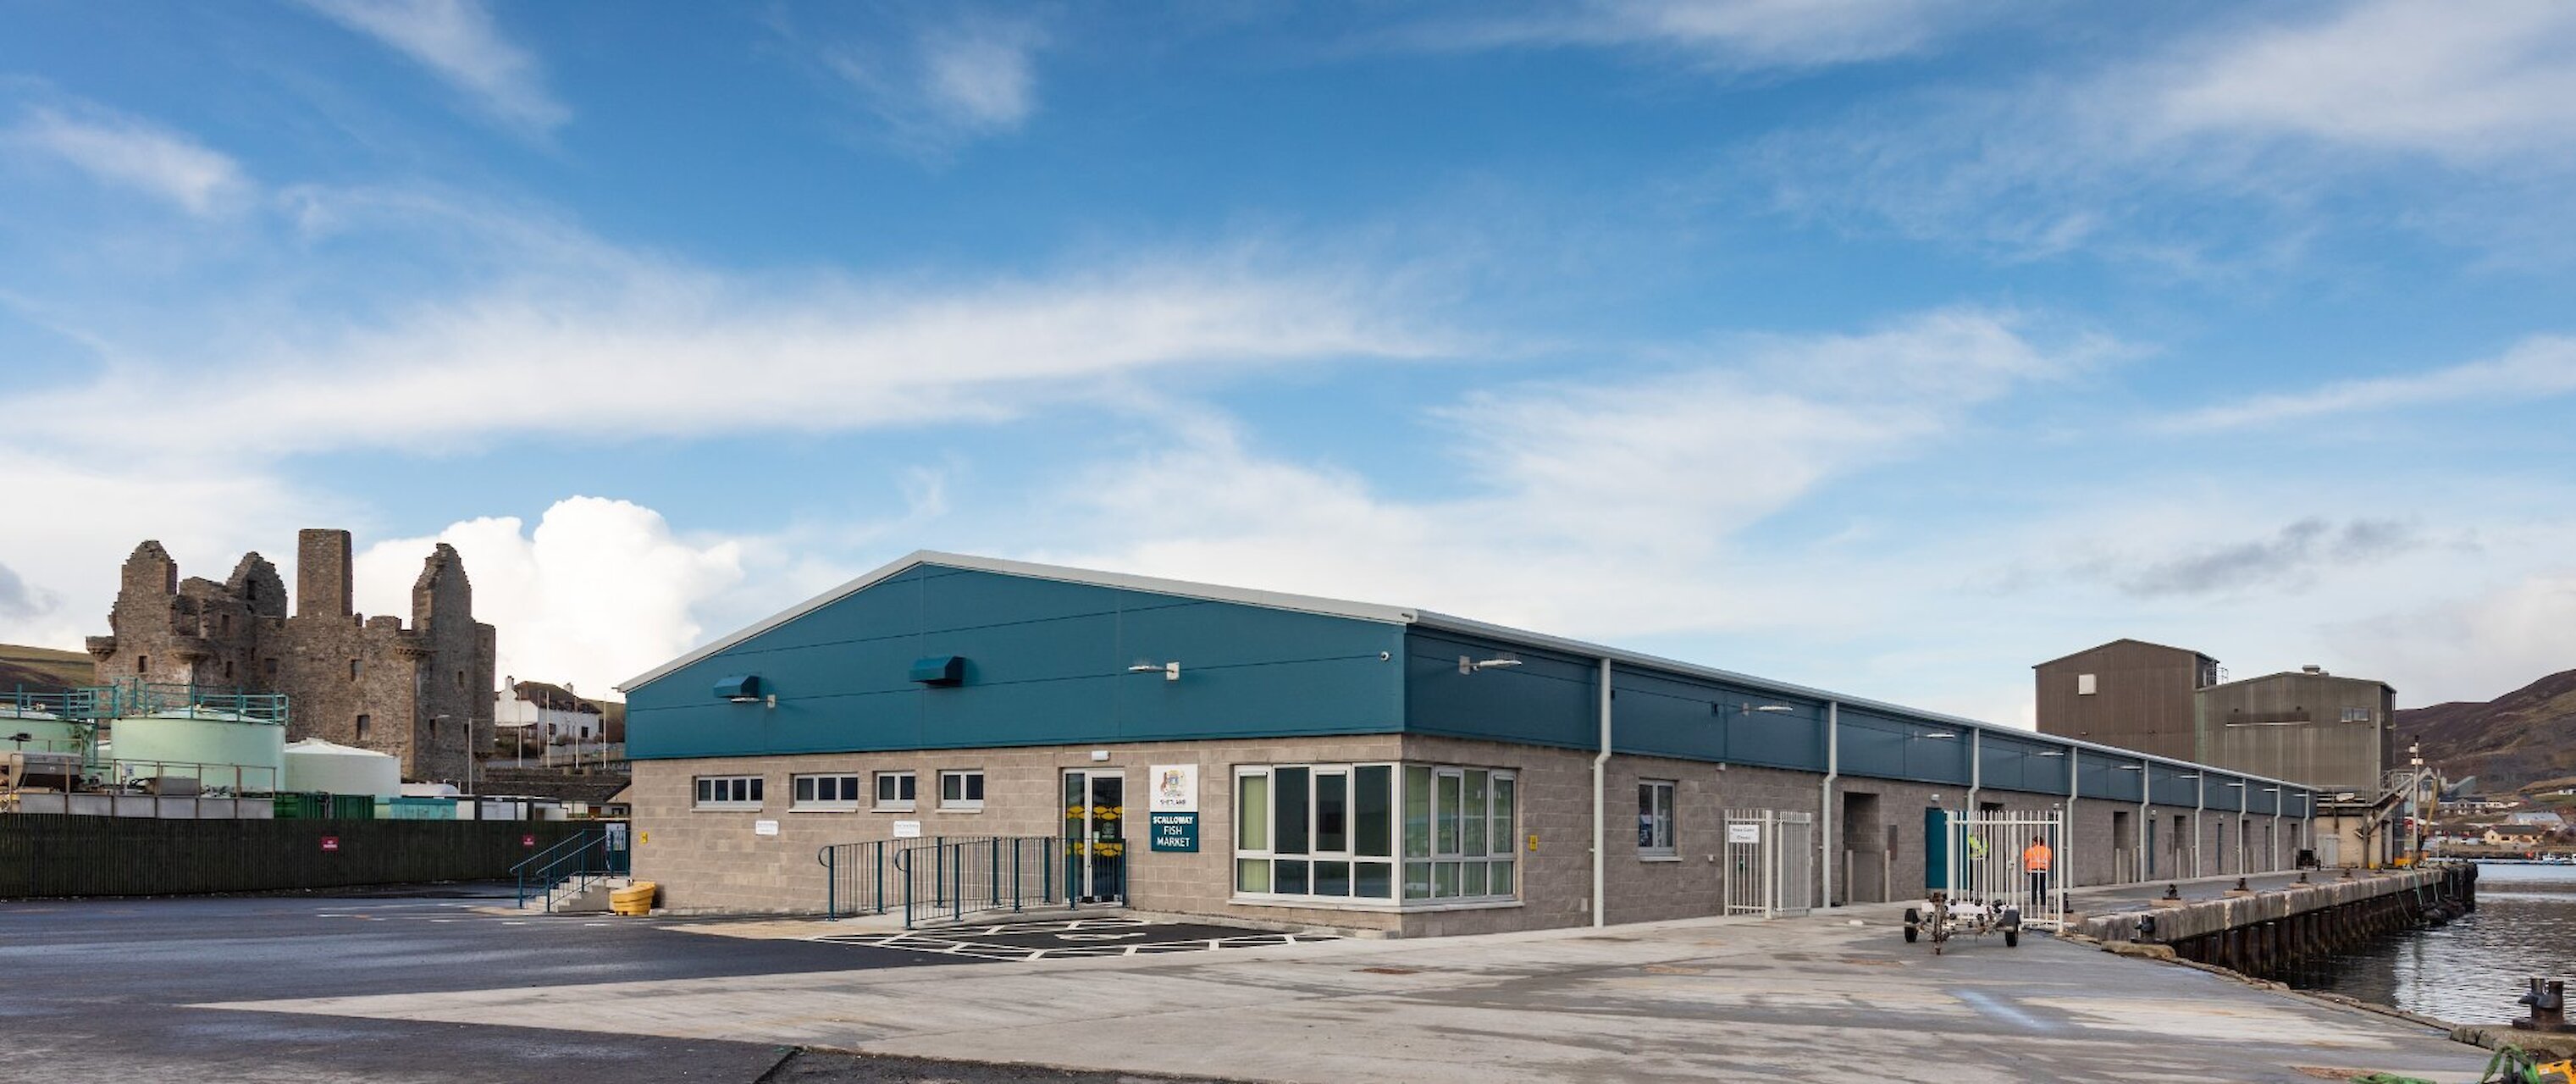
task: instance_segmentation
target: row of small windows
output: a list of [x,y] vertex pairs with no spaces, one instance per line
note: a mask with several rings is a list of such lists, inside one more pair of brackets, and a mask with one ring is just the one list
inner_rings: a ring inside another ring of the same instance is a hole
[[[856,773],[799,774],[791,777],[791,811],[856,811],[872,793],[872,810],[903,813],[917,809],[917,772],[905,770],[876,772],[868,778]],[[762,776],[703,776],[695,778],[695,806],[704,809],[758,809],[762,804]],[[939,772],[939,810],[969,812],[983,809],[986,790],[985,772],[979,770],[946,770]],[[865,777],[873,786],[861,789]]]

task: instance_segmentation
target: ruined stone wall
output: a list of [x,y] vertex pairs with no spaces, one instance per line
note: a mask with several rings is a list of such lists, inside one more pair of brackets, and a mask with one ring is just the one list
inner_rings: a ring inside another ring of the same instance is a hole
[[126,561],[108,635],[88,641],[102,680],[186,684],[289,696],[289,741],[315,737],[396,755],[405,778],[463,782],[473,741],[490,742],[497,632],[472,618],[470,584],[457,551],[443,543],[429,556],[414,590],[412,628],[397,616],[362,617],[352,610],[353,544],[346,530],[300,531],[294,614],[277,568],[255,552],[244,556],[226,582],[179,578],[177,564],[159,543],[146,540]]

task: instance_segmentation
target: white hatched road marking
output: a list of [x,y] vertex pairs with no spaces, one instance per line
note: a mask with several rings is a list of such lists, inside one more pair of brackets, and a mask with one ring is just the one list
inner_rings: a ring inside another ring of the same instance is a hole
[[[1005,924],[890,933],[813,935],[806,940],[1004,961],[1101,957],[1300,944],[1339,939],[1325,934],[1262,933],[1133,944],[1087,944],[1064,947],[1040,947],[982,941],[975,938],[1022,934],[1052,934],[1066,941],[1090,941],[1153,936],[1146,927],[1171,924],[1128,918],[1106,918]],[[1084,931],[1124,928],[1123,933],[1093,933]]]

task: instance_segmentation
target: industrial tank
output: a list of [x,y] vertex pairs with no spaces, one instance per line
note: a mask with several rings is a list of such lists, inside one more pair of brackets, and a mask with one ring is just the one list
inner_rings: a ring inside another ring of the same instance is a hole
[[114,764],[118,778],[127,780],[163,776],[197,777],[208,790],[235,789],[245,793],[270,793],[283,789],[285,728],[281,723],[262,721],[227,712],[182,709],[115,719],[111,726],[112,743],[107,757]]
[[45,710],[0,703],[0,751],[19,749],[32,752],[48,752],[87,755],[84,728]]
[[402,793],[398,758],[391,755],[316,739],[306,739],[284,747],[285,791],[301,793],[324,792],[343,795],[370,795],[380,798],[394,798]]

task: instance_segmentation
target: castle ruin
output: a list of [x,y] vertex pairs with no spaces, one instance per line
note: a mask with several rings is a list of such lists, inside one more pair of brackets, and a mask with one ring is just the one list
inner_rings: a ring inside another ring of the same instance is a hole
[[465,783],[472,751],[491,746],[497,631],[472,617],[471,588],[457,550],[443,542],[434,548],[413,588],[411,626],[394,616],[363,617],[352,610],[352,536],[345,530],[310,529],[299,532],[293,614],[278,569],[256,552],[245,554],[224,583],[196,577],[180,580],[177,563],[156,540],[141,543],[123,565],[121,588],[109,618],[111,635],[87,640],[101,680],[198,685],[288,696],[290,741],[315,737],[395,755],[405,780]]

